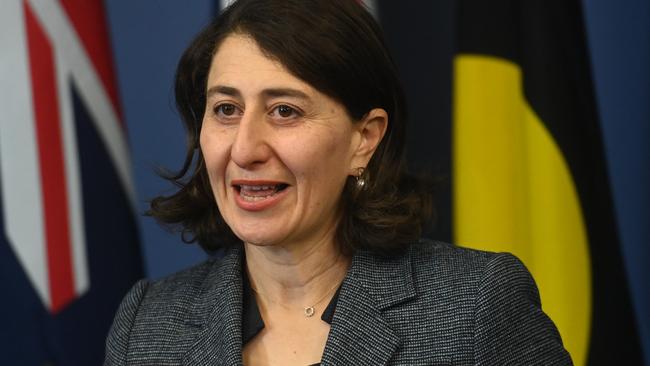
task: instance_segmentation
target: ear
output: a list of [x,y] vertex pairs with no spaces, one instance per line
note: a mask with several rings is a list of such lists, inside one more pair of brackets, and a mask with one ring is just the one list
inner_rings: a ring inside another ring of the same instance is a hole
[[354,127],[359,137],[358,142],[351,161],[350,171],[350,175],[356,176],[359,168],[365,168],[382,140],[387,129],[388,123],[388,116],[386,111],[380,108],[376,108],[369,111],[360,121],[356,122]]

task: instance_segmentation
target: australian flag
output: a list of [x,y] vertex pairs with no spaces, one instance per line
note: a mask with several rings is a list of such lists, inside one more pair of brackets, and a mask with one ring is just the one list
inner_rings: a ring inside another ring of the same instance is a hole
[[131,177],[126,130],[121,118],[104,11],[101,0],[1,0],[0,5],[0,365],[98,365],[102,363],[105,338],[120,300],[135,281],[143,276],[135,214],[134,186]]

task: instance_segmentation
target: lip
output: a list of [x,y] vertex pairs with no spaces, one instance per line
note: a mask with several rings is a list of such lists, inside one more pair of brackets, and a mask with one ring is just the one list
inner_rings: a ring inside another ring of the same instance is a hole
[[[281,181],[265,180],[251,180],[239,179],[231,181],[231,187],[237,206],[242,209],[248,211],[262,211],[278,204],[286,195],[291,186],[286,183]],[[244,185],[255,186],[275,186],[280,184],[284,184],[288,186],[280,191],[273,194],[267,198],[257,201],[248,201],[242,198],[239,191],[238,186]]]

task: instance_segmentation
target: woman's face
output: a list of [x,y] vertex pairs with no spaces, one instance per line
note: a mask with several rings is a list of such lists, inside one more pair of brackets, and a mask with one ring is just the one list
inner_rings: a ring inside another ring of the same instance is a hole
[[245,242],[258,245],[291,245],[332,239],[340,211],[339,202],[347,176],[355,174],[357,168],[366,166],[372,152],[366,153],[363,122],[353,122],[342,105],[292,75],[279,63],[266,57],[252,38],[234,33],[223,41],[212,61],[207,83],[207,102],[200,135],[200,143],[212,189],[221,214],[234,233]]

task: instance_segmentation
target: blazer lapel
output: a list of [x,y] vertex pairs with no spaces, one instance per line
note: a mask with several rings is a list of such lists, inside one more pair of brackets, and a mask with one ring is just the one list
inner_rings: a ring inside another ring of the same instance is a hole
[[392,329],[383,312],[386,309],[412,299],[416,296],[412,275],[410,257],[408,252],[396,258],[382,258],[367,252],[359,252],[354,256],[351,268],[342,285],[321,365],[386,365],[402,342],[397,333]]
[[242,307],[241,249],[234,249],[226,254],[217,268],[209,274],[205,281],[201,295],[196,302],[187,322],[190,331],[187,337],[194,337],[194,341],[188,349],[183,358],[183,365],[192,366],[223,365],[242,365],[242,340],[241,331]]
[[[322,365],[387,365],[401,343],[399,336],[391,327],[384,314],[385,310],[414,298],[416,294],[413,282],[409,252],[396,258],[383,258],[367,252],[360,252],[354,255],[351,267],[342,285],[328,338],[322,359]],[[185,339],[193,339],[183,358],[183,365],[190,366],[227,365],[242,365],[242,336],[241,332],[243,287],[241,272],[242,249],[234,249],[227,253],[221,261],[208,275],[203,284],[201,292],[188,317]]]

